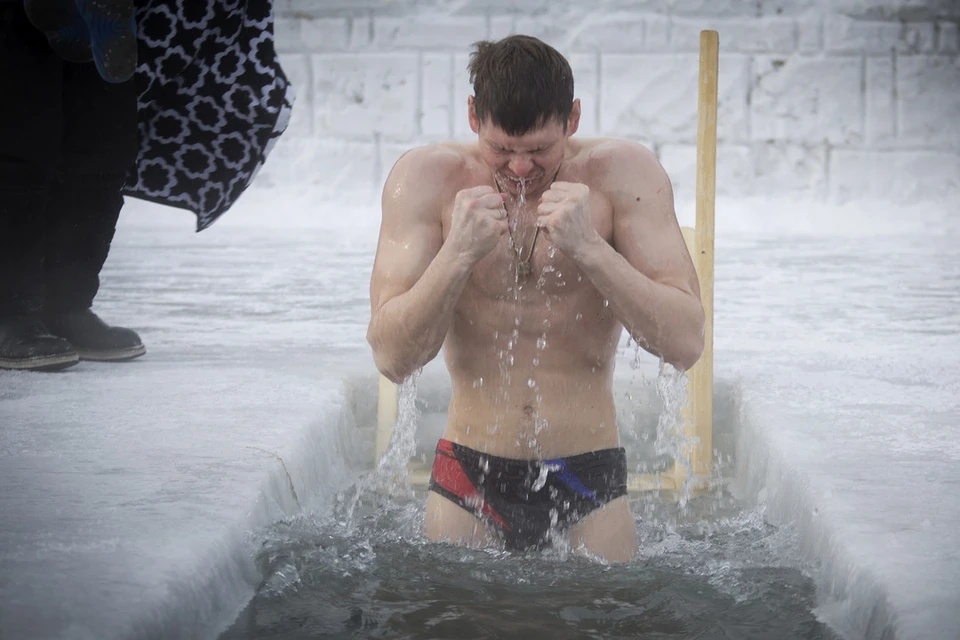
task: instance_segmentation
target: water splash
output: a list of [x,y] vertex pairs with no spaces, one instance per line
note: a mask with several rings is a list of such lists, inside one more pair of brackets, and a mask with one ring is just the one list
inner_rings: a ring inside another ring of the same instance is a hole
[[548,264],[543,266],[541,270],[535,286],[536,290],[541,291],[546,284],[548,275],[554,273],[557,269],[553,266]]
[[[288,562],[284,562],[278,566],[271,567],[269,575],[263,582],[258,593],[271,597],[277,597],[282,596],[287,592],[295,589],[301,583],[301,577],[294,563]],[[271,560],[277,560],[271,557]]]
[[422,373],[422,369],[418,369],[401,383],[398,390],[398,414],[397,423],[393,430],[390,442],[376,469],[376,474],[380,477],[389,481],[397,477],[406,478],[407,465],[416,452],[416,431],[420,420],[421,414],[416,404],[419,379]]
[[[496,417],[494,423],[487,427],[491,436],[499,430],[499,416],[503,414],[503,409],[510,403],[511,373],[515,366],[515,349],[520,336],[521,319],[520,315],[522,290],[524,285],[519,272],[519,263],[523,249],[519,244],[518,231],[519,221],[525,209],[528,180],[520,178],[517,198],[510,206],[514,214],[508,217],[511,247],[514,260],[513,267],[514,281],[509,290],[512,294],[514,314],[512,331],[506,336],[503,347],[497,349],[499,380],[499,387],[494,395],[494,413]],[[494,342],[496,345],[502,334],[497,330],[494,334]],[[500,185],[500,177],[494,174],[494,178]]]
[[680,506],[684,507],[692,496],[696,482],[690,456],[694,442],[685,433],[682,411],[687,401],[687,378],[686,373],[677,369],[661,359],[659,373],[656,386],[657,394],[661,401],[662,407],[657,424],[655,450],[658,455],[669,455],[685,472],[686,478],[682,484],[679,500]]
[[346,528],[350,529],[356,526],[356,516],[358,507],[365,498],[378,495],[396,498],[413,498],[414,492],[408,481],[408,465],[416,452],[416,433],[421,414],[416,404],[419,380],[423,369],[418,369],[405,379],[398,387],[398,410],[397,421],[392,430],[390,441],[372,473],[366,475],[359,480],[352,499],[347,507],[343,523]]
[[[249,640],[266,637],[291,637],[308,628],[339,636],[437,638],[445,628],[448,636],[482,637],[518,635],[517,629],[546,629],[545,637],[585,636],[605,639],[656,635],[675,640],[711,634],[716,628],[761,629],[764,638],[794,637],[800,628],[810,640],[836,640],[836,636],[819,632],[812,611],[816,603],[814,583],[792,567],[802,567],[789,529],[774,529],[755,511],[746,511],[729,498],[717,512],[700,496],[681,514],[672,503],[653,503],[636,524],[641,544],[637,560],[621,565],[608,565],[557,533],[553,546],[541,551],[515,552],[418,543],[410,523],[382,510],[355,531],[346,531],[330,521],[299,518],[274,525],[266,532],[260,561],[270,559],[266,574],[296,570],[300,581],[292,586],[277,578],[282,594],[265,585],[256,594],[249,608],[223,640]],[[464,603],[479,602],[487,607],[464,608]]]
[[[519,236],[519,224],[526,207],[527,199],[527,187],[529,180],[524,178],[520,178],[518,191],[516,200],[512,204],[513,216],[508,216],[508,221],[511,249],[515,258],[513,267],[514,277],[514,287],[512,287],[515,302],[519,303],[524,282],[520,274],[520,264],[524,251],[522,240]],[[500,185],[500,178],[495,175],[494,179]],[[532,264],[532,245],[529,258]]]

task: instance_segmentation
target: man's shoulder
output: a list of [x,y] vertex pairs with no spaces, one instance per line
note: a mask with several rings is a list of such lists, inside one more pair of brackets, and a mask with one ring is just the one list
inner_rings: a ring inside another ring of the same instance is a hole
[[432,143],[411,148],[398,158],[391,169],[383,187],[383,195],[391,204],[391,210],[409,211],[416,215],[439,211],[458,189],[471,162],[469,145],[454,143]]
[[659,164],[655,153],[640,142],[615,138],[589,138],[581,141],[582,148],[589,160],[596,164],[603,163],[608,165],[612,162],[621,165],[625,163],[629,166],[633,167],[637,165]]
[[394,166],[394,170],[401,170],[407,179],[416,179],[421,177],[430,181],[443,180],[463,170],[469,159],[469,152],[466,145],[452,142],[437,142],[414,147],[403,153],[397,160]]
[[592,138],[581,142],[586,171],[591,187],[604,191],[620,192],[627,185],[635,186],[640,182],[660,183],[665,173],[655,153],[643,144],[635,141],[612,138]]

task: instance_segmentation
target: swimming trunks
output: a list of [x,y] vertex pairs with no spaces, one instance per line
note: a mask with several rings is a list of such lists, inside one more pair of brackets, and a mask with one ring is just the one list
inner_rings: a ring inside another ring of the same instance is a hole
[[510,550],[521,550],[546,546],[551,532],[565,529],[594,510],[617,498],[627,494],[627,474],[625,450],[621,447],[601,450],[550,460],[525,460],[488,455],[442,438],[438,443],[430,481],[429,489],[445,497],[494,526]]

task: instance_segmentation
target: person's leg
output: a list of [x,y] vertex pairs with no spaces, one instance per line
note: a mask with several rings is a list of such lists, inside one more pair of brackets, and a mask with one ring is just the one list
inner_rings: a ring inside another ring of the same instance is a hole
[[134,82],[108,83],[100,77],[93,64],[69,64],[65,65],[63,85],[64,133],[61,164],[54,177],[48,201],[48,225],[46,259],[46,298],[43,320],[53,332],[71,342],[83,360],[126,360],[146,353],[139,337],[132,330],[105,325],[90,309],[99,288],[99,274],[108,255],[123,201],[121,190],[129,168],[137,156],[137,98]]
[[499,540],[496,532],[475,514],[473,510],[481,510],[485,515],[502,521],[501,516],[493,511],[485,504],[471,473],[478,462],[471,451],[444,438],[437,443],[435,459],[432,466],[429,491],[426,503],[424,533],[428,540],[472,547],[498,546]]
[[501,542],[495,532],[477,517],[457,504],[433,491],[429,491],[426,502],[424,534],[427,539],[434,542],[447,542],[452,544],[474,548],[499,547]]
[[627,468],[626,453],[622,447],[589,452],[551,461],[554,468],[546,483],[555,497],[561,521],[572,522],[567,532],[572,550],[583,555],[598,557],[608,562],[626,562],[635,557],[638,551],[637,535],[627,492]]
[[87,27],[93,59],[101,77],[109,83],[124,83],[133,78],[137,64],[138,47],[134,0],[70,0],[74,2]]
[[638,552],[638,542],[634,519],[630,508],[628,496],[621,496],[588,514],[569,528],[570,548],[580,554],[601,558],[608,562],[627,562],[635,558]]
[[90,44],[90,36],[88,28],[74,0],[24,0],[23,4],[25,12],[32,25],[46,36],[50,48],[63,59],[70,62],[93,62],[93,55]]
[[51,51],[43,35],[30,24],[20,3],[0,3],[0,182],[0,368],[45,370],[62,368],[77,363],[77,355],[68,342],[51,335],[38,319],[44,298],[44,257],[47,193],[59,156],[62,127],[61,96],[62,60]]

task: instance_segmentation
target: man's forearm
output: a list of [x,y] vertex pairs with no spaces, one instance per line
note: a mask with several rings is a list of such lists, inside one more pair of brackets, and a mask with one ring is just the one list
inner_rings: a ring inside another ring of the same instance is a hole
[[448,247],[444,245],[416,283],[410,290],[386,302],[372,317],[367,334],[378,370],[397,384],[434,358],[442,346],[457,302],[468,280],[472,266]]
[[611,306],[613,313],[635,339],[646,349],[682,371],[692,367],[702,354],[704,338],[704,318],[702,305],[695,295],[668,285],[656,282],[637,270],[620,254],[601,238],[597,238],[575,257],[581,269]]

